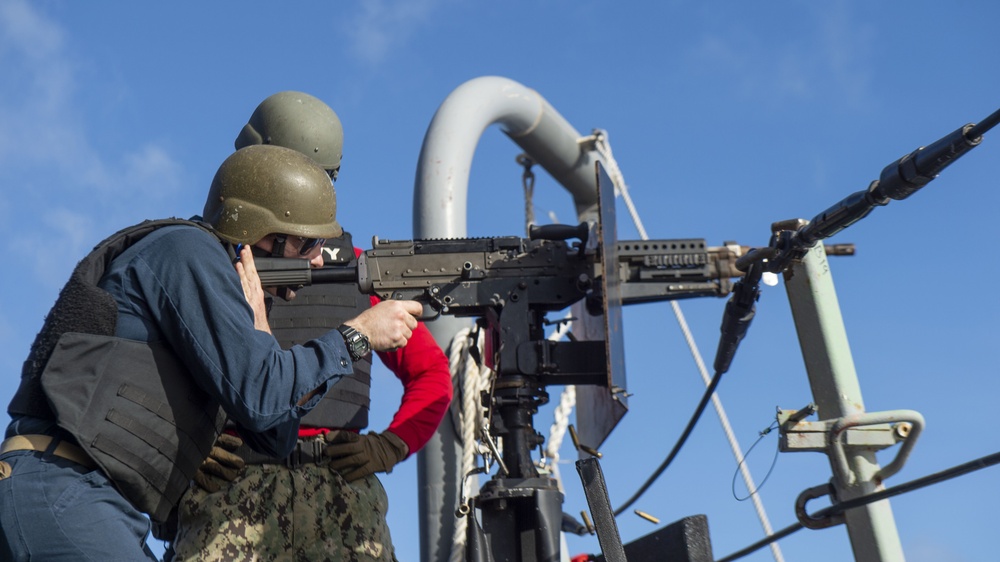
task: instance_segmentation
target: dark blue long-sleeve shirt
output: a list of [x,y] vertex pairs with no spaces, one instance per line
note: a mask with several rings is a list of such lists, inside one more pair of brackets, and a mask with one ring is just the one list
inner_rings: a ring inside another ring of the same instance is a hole
[[[342,377],[352,372],[352,366],[342,337],[336,330],[304,345],[283,351],[271,335],[255,329],[253,313],[244,295],[239,277],[218,239],[199,229],[187,226],[170,226],[154,231],[125,251],[111,263],[99,285],[117,301],[119,314],[116,335],[122,338],[143,341],[167,341],[200,386],[220,403],[231,419],[249,431],[260,434],[253,441],[256,449],[278,456],[287,456],[294,445],[299,419],[318,402],[322,394]],[[296,403],[317,387],[322,390],[300,407]]]

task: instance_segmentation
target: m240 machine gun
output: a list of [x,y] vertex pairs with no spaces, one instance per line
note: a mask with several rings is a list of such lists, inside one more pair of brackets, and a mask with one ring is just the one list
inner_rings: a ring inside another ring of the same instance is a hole
[[[592,227],[585,223],[575,227],[559,225],[532,226],[528,239],[511,236],[453,239],[392,241],[375,239],[371,250],[365,252],[358,261],[365,263],[360,273],[357,266],[329,266],[313,270],[306,261],[297,259],[257,257],[255,261],[263,285],[297,288],[314,284],[358,282],[362,291],[390,298],[418,300],[428,305],[431,315],[450,314],[458,316],[477,316],[491,304],[467,302],[468,294],[458,290],[464,300],[457,300],[441,293],[442,286],[502,278],[525,278],[536,274],[565,277],[568,273],[522,259],[525,253],[540,252],[551,254],[556,248],[539,249],[550,244],[553,233],[564,233],[569,229],[577,236],[589,237]],[[619,275],[622,285],[622,305],[709,296],[724,297],[732,291],[732,279],[741,277],[744,273],[736,267],[736,261],[748,252],[748,247],[731,243],[709,247],[703,238],[620,241],[616,242]],[[850,255],[855,252],[852,244],[825,246],[827,255]],[[389,267],[377,281],[371,277],[375,267]],[[566,254],[579,253],[578,247],[564,244]],[[590,258],[591,268],[597,260]]]
[[[555,481],[537,470],[530,453],[545,441],[533,426],[533,415],[548,401],[547,386],[572,384],[605,387],[619,407],[627,409],[620,305],[699,296],[726,296],[731,290],[730,277],[741,275],[734,263],[744,250],[736,244],[711,248],[701,239],[604,242],[600,224],[550,225],[531,228],[528,238],[510,236],[458,239],[389,241],[374,239],[372,248],[359,257],[356,267],[309,269],[305,260],[257,258],[257,267],[263,284],[296,286],[333,282],[356,282],[362,291],[386,299],[412,299],[425,304],[425,321],[441,314],[477,318],[486,331],[485,361],[496,371],[496,380],[485,404],[489,409],[490,436],[483,436],[496,451],[500,472],[484,484],[473,506],[460,506],[468,514],[474,506],[482,512],[482,527],[470,518],[470,545],[484,545],[477,554],[470,553],[469,560],[559,560],[563,497]],[[546,336],[547,315],[581,301],[587,302],[587,310],[605,322],[605,340],[550,341]]]

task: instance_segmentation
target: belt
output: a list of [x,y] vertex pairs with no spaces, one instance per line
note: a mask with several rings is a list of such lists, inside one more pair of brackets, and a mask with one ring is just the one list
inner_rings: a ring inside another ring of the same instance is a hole
[[[0,446],[0,454],[9,452],[25,450],[43,452],[47,451],[54,438],[48,435],[32,434],[16,435],[4,440]],[[56,456],[73,462],[91,470],[96,469],[97,465],[93,461],[80,447],[65,441],[59,441],[52,454]]]
[[328,463],[330,459],[322,454],[327,444],[321,435],[315,438],[301,439],[297,441],[295,448],[289,456],[280,458],[272,457],[256,452],[245,444],[235,450],[234,453],[242,458],[246,464],[278,464],[294,469],[306,464],[315,464],[320,465]]

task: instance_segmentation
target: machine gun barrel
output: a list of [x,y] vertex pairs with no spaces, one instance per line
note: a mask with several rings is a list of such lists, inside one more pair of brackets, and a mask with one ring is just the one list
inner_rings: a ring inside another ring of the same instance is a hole
[[311,268],[308,260],[293,258],[278,258],[256,257],[254,261],[262,286],[268,287],[281,286],[289,286],[295,288],[316,284],[357,282],[357,268],[348,266],[328,266],[321,268]]

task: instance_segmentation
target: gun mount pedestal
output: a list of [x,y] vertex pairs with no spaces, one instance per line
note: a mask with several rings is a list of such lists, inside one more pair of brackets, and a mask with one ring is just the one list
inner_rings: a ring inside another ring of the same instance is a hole
[[483,527],[492,555],[492,560],[496,562],[520,562],[525,561],[556,562],[560,560],[560,538],[563,496],[555,480],[547,477],[521,478],[507,478],[497,477],[484,484],[475,502],[482,514]]
[[491,404],[486,404],[495,411],[491,422],[491,436],[502,438],[503,444],[502,454],[508,477],[517,478],[530,478],[538,475],[530,455],[531,450],[543,444],[544,438],[533,428],[533,415],[538,412],[538,407],[548,402],[548,393],[534,381],[534,377],[508,376],[500,379],[496,383]]

